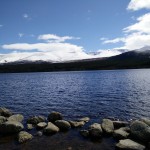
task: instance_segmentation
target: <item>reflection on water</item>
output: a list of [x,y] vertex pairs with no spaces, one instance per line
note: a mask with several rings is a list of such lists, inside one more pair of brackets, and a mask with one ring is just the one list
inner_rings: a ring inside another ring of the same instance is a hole
[[143,116],[146,117],[150,116],[150,69],[142,69],[140,70],[124,70],[102,71],[69,72],[43,73],[33,73],[11,74],[0,74],[0,105],[7,107],[18,113],[23,113],[26,117],[37,114],[46,115],[52,111],[58,111],[63,113],[67,119],[74,118],[78,118],[81,116],[88,116],[97,121],[102,118],[107,116],[111,116],[118,117],[122,119],[138,118]]

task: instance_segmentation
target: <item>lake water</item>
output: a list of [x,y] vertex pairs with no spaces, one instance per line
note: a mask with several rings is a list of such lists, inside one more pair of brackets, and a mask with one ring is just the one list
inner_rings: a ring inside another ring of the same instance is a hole
[[97,121],[105,117],[111,116],[126,120],[133,118],[146,117],[150,117],[150,69],[142,69],[140,70],[123,70],[101,71],[92,71],[74,72],[32,73],[28,73],[0,74],[0,106],[6,107],[11,109],[15,112],[24,114],[26,117],[34,115],[42,115],[47,116],[49,112],[54,111],[58,111],[62,113],[66,119],[74,119],[79,118],[85,116],[89,116],[92,120]]
[[[36,115],[42,115],[47,116],[52,111],[58,111],[62,113],[66,120],[72,119],[72,120],[87,116],[91,118],[91,121],[86,126],[94,122],[100,122],[101,119],[109,116],[118,118],[124,120],[126,120],[150,116],[150,69],[142,69],[140,70],[123,70],[101,71],[66,72],[40,73],[0,74],[0,106],[8,108],[14,112],[23,114],[26,120],[29,116]],[[44,149],[57,150],[65,150],[71,146],[75,150],[115,150],[115,145],[116,141],[111,137],[105,137],[96,143],[89,140],[85,139],[79,135],[78,129],[76,130],[71,130],[66,133],[60,133],[49,137],[43,136],[39,138],[36,138],[22,145],[18,145],[15,141],[13,137],[0,137],[0,149],[10,150],[11,149],[15,149],[30,150],[35,149],[40,150]]]

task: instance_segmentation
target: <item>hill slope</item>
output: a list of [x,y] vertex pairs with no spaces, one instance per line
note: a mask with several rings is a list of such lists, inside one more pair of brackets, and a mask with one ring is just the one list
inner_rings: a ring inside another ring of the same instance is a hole
[[146,50],[142,51],[132,51],[128,52],[115,56],[107,58],[103,58],[91,59],[75,61],[59,63],[50,63],[41,61],[33,62],[22,62],[24,63],[18,62],[3,64],[0,65],[0,71],[1,73],[8,72],[39,72],[58,71],[68,71],[87,70],[93,70],[112,69],[127,69],[146,68],[150,68],[150,50]]

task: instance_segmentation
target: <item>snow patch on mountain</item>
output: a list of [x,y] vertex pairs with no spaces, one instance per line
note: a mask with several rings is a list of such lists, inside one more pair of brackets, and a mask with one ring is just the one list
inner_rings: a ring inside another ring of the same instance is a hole
[[32,52],[34,53],[28,52],[15,52],[7,54],[0,54],[0,63],[17,62],[22,62],[29,61],[33,62],[40,61],[53,62],[51,63],[57,62],[72,61],[76,60],[80,60],[96,58],[101,58],[114,56],[119,55],[125,52],[127,52],[127,50],[115,49],[111,50],[100,50],[96,52],[90,52],[88,53],[84,52],[84,51],[63,53],[63,51],[58,53],[57,51],[55,54],[55,51],[51,52]]

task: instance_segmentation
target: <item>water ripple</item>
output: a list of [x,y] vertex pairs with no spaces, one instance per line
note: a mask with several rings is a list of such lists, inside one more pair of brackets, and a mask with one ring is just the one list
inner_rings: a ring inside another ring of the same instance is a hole
[[104,117],[108,116],[112,116],[121,118],[126,120],[131,118],[148,117],[150,116],[150,69],[142,69],[140,70],[124,70],[102,71],[68,72],[44,73],[38,73],[6,74],[0,74],[0,106],[4,106],[10,108],[15,112],[24,114],[26,118],[27,117],[33,115],[40,114],[46,116],[49,112],[54,111],[59,111],[63,113],[66,119],[77,118],[84,116],[88,116],[97,121]]

